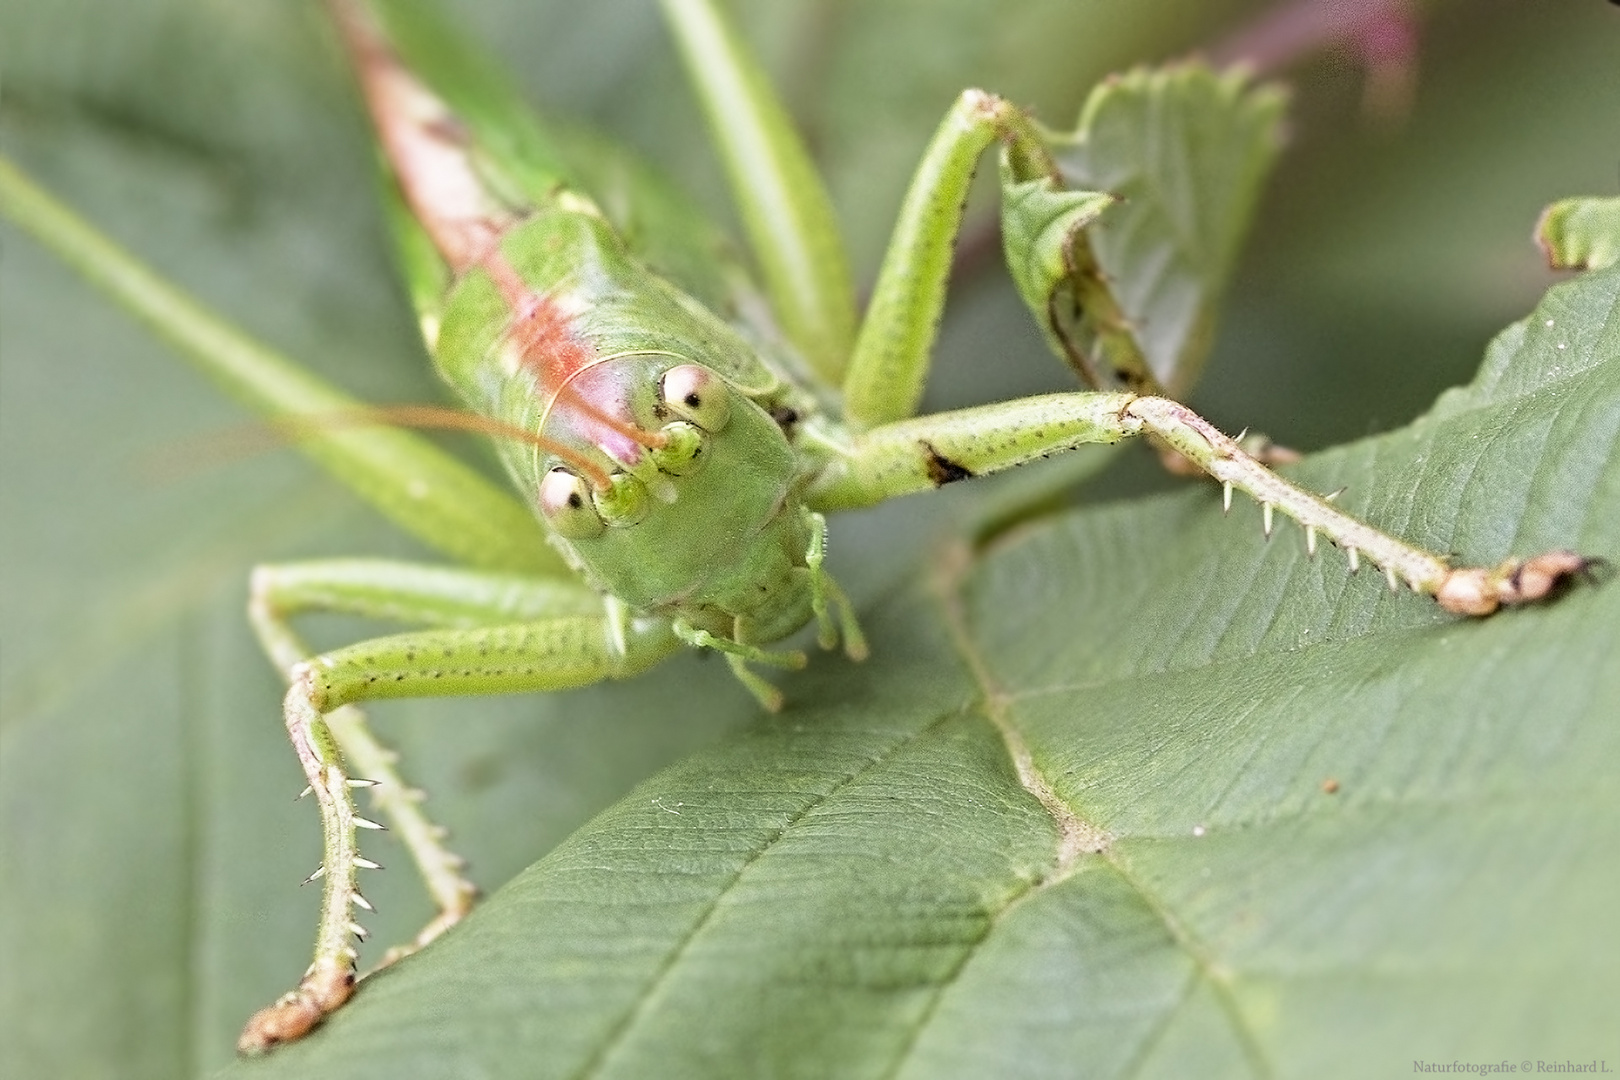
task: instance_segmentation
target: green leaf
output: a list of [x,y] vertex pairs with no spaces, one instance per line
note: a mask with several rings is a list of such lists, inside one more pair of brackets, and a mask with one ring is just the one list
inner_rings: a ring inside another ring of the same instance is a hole
[[[1082,293],[1083,313],[1094,325],[1082,328],[1080,347],[1101,349],[1098,388],[1111,389],[1123,383],[1143,386],[1140,374],[1120,370],[1119,348],[1108,337],[1126,331],[1152,378],[1172,396],[1183,395],[1195,381],[1212,339],[1215,311],[1278,148],[1284,96],[1275,86],[1254,86],[1242,72],[1219,74],[1197,64],[1158,70],[1138,69],[1098,87],[1088,98],[1075,132],[1051,139],[1065,181],[1074,189],[1107,192],[1120,201],[1084,232],[1084,246],[1073,256],[1080,274],[1100,279],[1115,325],[1107,325],[1094,309],[1101,299]],[[1031,306],[1039,318],[1047,318],[1050,285]]]
[[[1224,520],[1208,490],[1081,512],[1025,532],[968,567],[948,554],[874,616],[871,664],[826,663],[787,686],[793,708],[653,778],[517,878],[439,945],[369,982],[323,1034],[240,1072],[292,1076],[493,1075],[1363,1075],[1417,1058],[1586,1057],[1602,1053],[1620,980],[1620,947],[1606,901],[1620,885],[1613,859],[1620,799],[1609,777],[1620,746],[1620,589],[1586,585],[1558,602],[1470,624],[1408,596],[1390,596],[1376,573],[1351,577],[1336,552],[1309,559],[1293,536],[1262,543],[1252,505]],[[1479,379],[1406,429],[1309,458],[1299,474],[1320,487],[1350,483],[1347,504],[1420,540],[1482,561],[1556,545],[1606,553],[1620,529],[1620,270],[1562,285],[1493,345]]]
[[[1052,330],[1050,313],[1055,293],[1067,284],[1077,261],[1084,267],[1078,272],[1094,275],[1098,272],[1082,231],[1118,201],[1106,192],[1067,189],[1048,177],[1023,178],[1017,175],[1008,155],[1002,155],[1002,234],[1007,266],[1018,292],[1044,329]],[[1053,340],[1061,355],[1061,342]]]
[[1536,238],[1546,254],[1550,265],[1558,269],[1597,269],[1609,266],[1620,260],[1620,198],[1572,198],[1559,201],[1547,207],[1537,225]]

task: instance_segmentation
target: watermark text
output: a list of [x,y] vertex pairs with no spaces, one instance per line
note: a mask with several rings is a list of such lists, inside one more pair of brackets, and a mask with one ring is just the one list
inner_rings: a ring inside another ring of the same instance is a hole
[[1482,1075],[1503,1074],[1551,1075],[1556,1074],[1611,1074],[1615,1069],[1604,1059],[1590,1059],[1586,1061],[1529,1059],[1514,1061],[1506,1059],[1497,1062],[1449,1061],[1413,1059],[1413,1073],[1448,1073]]

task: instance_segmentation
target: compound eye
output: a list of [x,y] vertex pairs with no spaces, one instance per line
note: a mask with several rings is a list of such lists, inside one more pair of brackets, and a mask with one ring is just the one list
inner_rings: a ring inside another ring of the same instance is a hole
[[724,428],[729,420],[731,406],[729,389],[724,380],[712,371],[700,365],[686,364],[670,368],[662,378],[661,391],[663,403],[670,411],[709,432],[717,432]]
[[589,485],[580,477],[564,469],[557,468],[548,472],[540,485],[538,502],[544,518],[560,536],[573,540],[589,539],[602,535],[606,526],[594,505]]

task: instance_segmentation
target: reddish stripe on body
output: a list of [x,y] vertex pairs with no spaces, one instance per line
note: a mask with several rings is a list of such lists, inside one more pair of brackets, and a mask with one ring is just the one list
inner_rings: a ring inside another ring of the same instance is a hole
[[[565,305],[533,289],[499,249],[502,237],[523,219],[523,213],[495,198],[474,167],[468,133],[450,107],[406,68],[364,12],[341,0],[332,4],[350,52],[381,143],[408,207],[457,278],[476,267],[487,272],[512,316],[504,334],[519,367],[529,373],[548,407],[570,417],[572,426],[610,457],[628,464],[639,458],[642,447],[663,445],[662,435],[642,431],[629,417],[614,415],[623,405],[588,401],[573,381],[597,360],[596,349],[577,332]],[[604,473],[593,465],[584,472],[595,480]]]
[[480,261],[513,314],[506,336],[520,366],[531,373],[552,408],[575,415],[575,424],[606,454],[629,465],[640,455],[640,448],[664,445],[663,435],[643,431],[627,417],[620,417],[582,394],[574,378],[594,364],[599,356],[590,342],[578,335],[567,311],[554,298],[534,291],[496,248]]
[[506,337],[518,353],[519,361],[549,393],[555,393],[596,358],[595,349],[577,334],[567,314],[555,300],[532,289],[496,247],[483,257],[480,264],[489,275],[512,314]]
[[365,13],[349,3],[333,2],[333,8],[351,56],[379,140],[409,208],[454,273],[459,276],[495,247],[501,235],[518,219],[513,209],[493,198],[471,164],[466,130],[447,104],[423,84],[399,59]]

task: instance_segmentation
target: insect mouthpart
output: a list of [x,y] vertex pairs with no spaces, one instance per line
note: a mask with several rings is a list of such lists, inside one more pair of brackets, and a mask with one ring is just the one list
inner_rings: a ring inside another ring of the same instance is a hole
[[594,508],[607,525],[614,527],[625,527],[637,524],[645,518],[650,508],[650,499],[648,485],[635,476],[622,472],[612,474],[607,488],[593,490],[591,494]]
[[704,432],[697,425],[684,421],[677,421],[665,426],[662,431],[666,441],[664,445],[650,451],[648,455],[660,472],[672,476],[690,476],[699,471],[706,461]]

